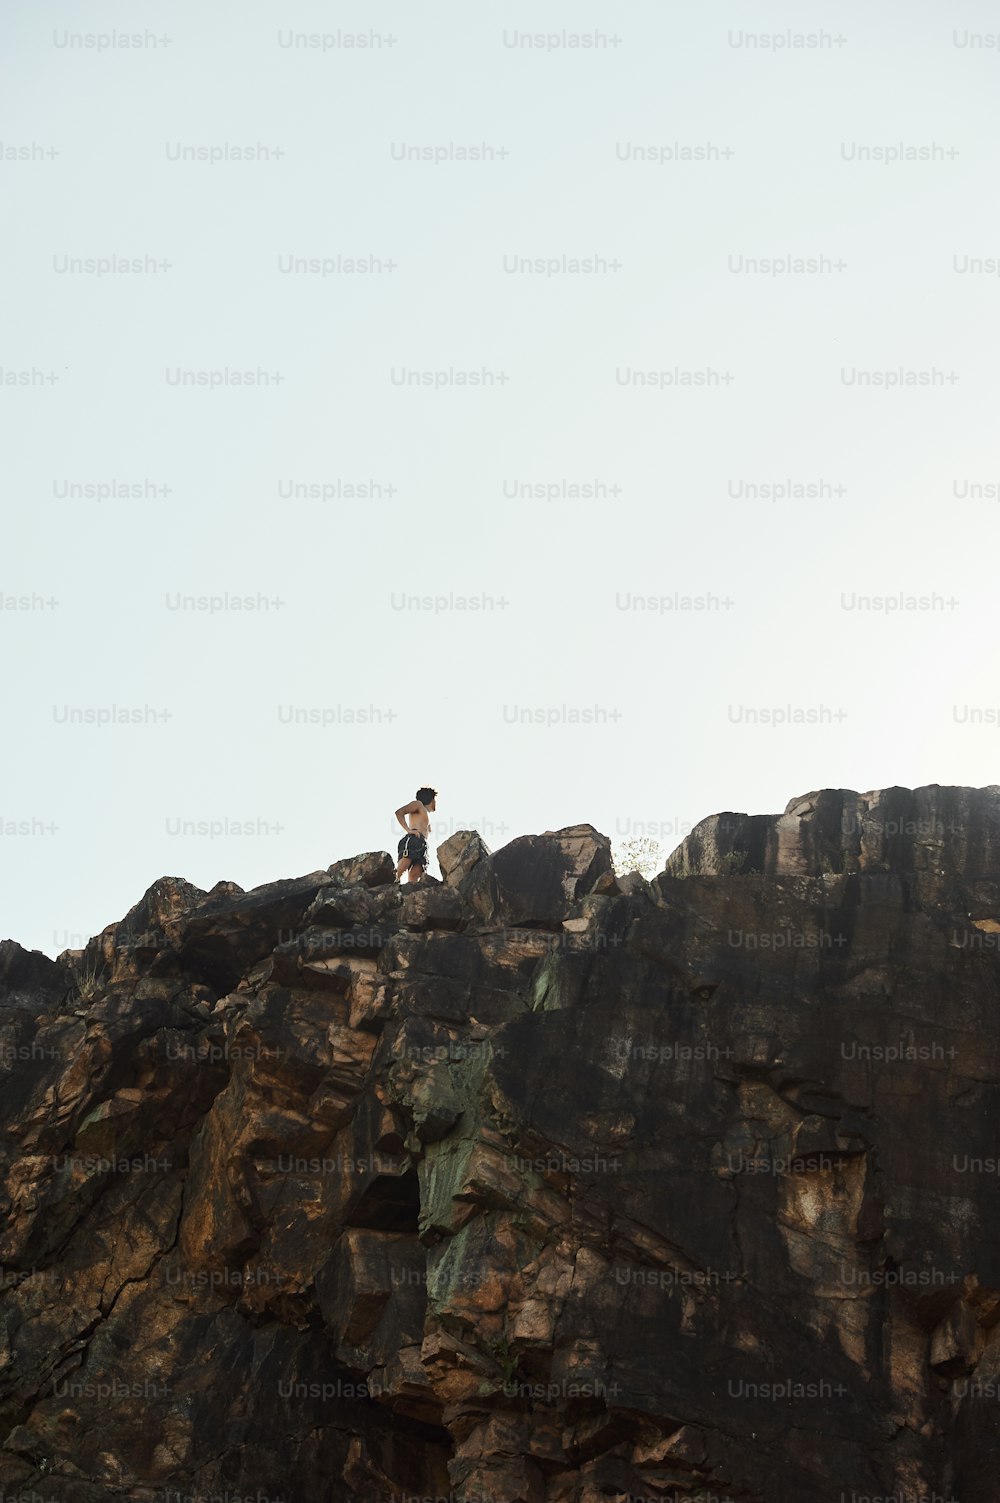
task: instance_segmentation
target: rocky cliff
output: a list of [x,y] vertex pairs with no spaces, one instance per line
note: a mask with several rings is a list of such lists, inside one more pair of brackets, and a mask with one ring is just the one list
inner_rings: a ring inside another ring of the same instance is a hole
[[0,948],[0,1480],[4,1495],[80,1503],[109,1499],[393,1503],[412,1498],[500,1503],[810,1503],[881,1497],[991,1503],[999,1496],[1000,1294],[1000,788],[813,793],[778,816],[719,815],[696,828],[655,881],[614,877],[608,842],[587,825],[517,840],[491,854],[475,833],[455,835],[438,851],[444,881],[396,887],[388,855],[374,853],[249,892],[224,882],[208,893],[166,877],[83,951],[51,960],[6,941]]

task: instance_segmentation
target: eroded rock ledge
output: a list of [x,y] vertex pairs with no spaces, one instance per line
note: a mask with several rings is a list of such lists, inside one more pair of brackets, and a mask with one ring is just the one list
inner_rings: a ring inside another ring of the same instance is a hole
[[59,961],[0,944],[0,1484],[64,1503],[248,1495],[295,1503],[467,1499],[495,1503],[621,1503],[634,1499],[791,1503],[892,1494],[991,1503],[997,1498],[1000,1281],[1000,788],[826,791],[792,801],[783,816],[718,815],[696,827],[655,881],[614,877],[608,840],[586,825],[517,840],[492,854],[473,831],[452,836],[438,851],[444,881],[398,888],[385,852],[250,891],[160,879],[122,921]]

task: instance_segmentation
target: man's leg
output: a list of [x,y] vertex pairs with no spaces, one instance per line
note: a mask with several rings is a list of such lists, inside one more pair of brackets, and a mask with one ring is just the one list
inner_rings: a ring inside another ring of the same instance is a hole
[[410,881],[411,883],[419,880],[422,876],[424,871],[423,867],[417,864],[413,864],[410,871]]
[[410,858],[404,856],[398,861],[396,871],[396,880],[400,881],[411,864]]

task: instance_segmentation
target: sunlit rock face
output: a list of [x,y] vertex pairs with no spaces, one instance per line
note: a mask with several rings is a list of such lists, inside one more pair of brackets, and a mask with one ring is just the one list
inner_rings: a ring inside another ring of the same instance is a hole
[[719,815],[701,822],[652,883],[613,874],[608,840],[586,825],[519,839],[493,854],[475,831],[456,833],[439,850],[444,881],[395,886],[391,856],[372,852],[251,892],[161,878],[122,921],[59,961],[0,944],[0,1481],[4,1492],[71,1503],[246,1496],[295,1503],[397,1503],[416,1498],[493,1503],[625,1503],[630,1500],[810,1503],[891,1496],[996,1503],[1000,1357],[1000,790],[935,787],[861,794],[831,789],[794,800],[782,816]]

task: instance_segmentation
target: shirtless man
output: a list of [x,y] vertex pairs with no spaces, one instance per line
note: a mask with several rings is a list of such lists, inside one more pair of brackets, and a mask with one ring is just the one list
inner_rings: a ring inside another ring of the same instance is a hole
[[398,862],[396,870],[396,880],[401,882],[408,871],[411,883],[418,880],[423,874],[427,864],[427,838],[431,828],[427,813],[436,809],[436,791],[428,786],[417,790],[415,800],[395,810],[395,817],[406,833],[398,845]]

